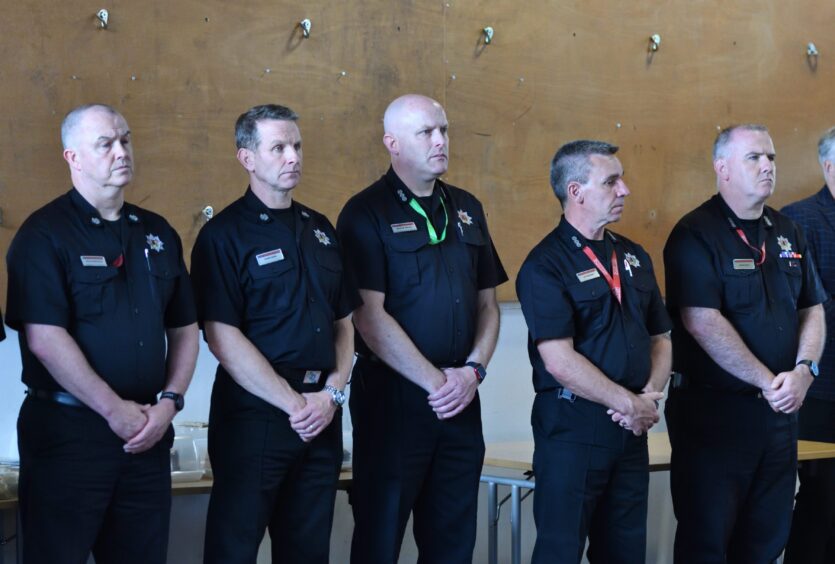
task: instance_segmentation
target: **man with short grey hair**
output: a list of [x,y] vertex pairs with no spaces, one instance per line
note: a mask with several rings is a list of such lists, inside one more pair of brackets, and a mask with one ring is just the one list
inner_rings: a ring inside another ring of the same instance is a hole
[[733,562],[773,562],[782,551],[788,537],[795,484],[797,424],[796,413],[817,370],[825,332],[822,303],[826,298],[801,230],[790,219],[764,204],[774,191],[776,179],[776,153],[766,127],[754,124],[730,127],[717,135],[713,153],[718,193],[684,217],[676,224],[664,248],[667,306],[674,321],[673,352],[675,372],[665,412],[672,449],[670,480],[673,504],[678,523],[674,550],[676,563]]
[[[784,561],[788,564],[821,564],[835,562],[835,460],[821,460],[802,463],[799,470],[800,489],[797,495],[789,540]],[[787,206],[781,210],[803,228],[808,244],[807,251],[814,261],[830,299],[825,304],[827,327],[835,328],[835,267],[835,127],[824,132],[818,143],[818,155],[825,184],[816,194]],[[819,375],[809,389],[803,406],[799,412],[799,439],[835,442],[835,345],[830,339],[820,360]]]
[[163,564],[167,556],[171,494],[170,451],[173,441],[172,419],[183,406],[183,396],[192,377],[199,345],[194,302],[178,235],[161,216],[125,202],[125,189],[133,178],[132,137],[126,120],[111,106],[91,104],[72,109],[62,124],[62,140],[73,188],[35,212],[21,225],[8,251],[7,325],[20,332],[22,379],[28,390],[18,418],[18,441],[21,463],[19,491],[24,563],[86,562],[91,550],[98,564]]
[[557,151],[551,165],[551,185],[565,212],[559,224],[526,258],[517,280],[517,292],[529,330],[528,348],[536,393],[531,419],[535,444],[533,465],[537,484],[533,510],[538,532],[532,562],[539,564],[580,562],[588,537],[590,562],[645,563],[648,483],[648,456],[646,432],[659,420],[656,402],[662,398],[671,367],[669,332],[671,324],[664,307],[649,256],[641,246],[605,228],[620,220],[629,191],[623,179],[623,167],[615,154],[619,148],[605,142],[581,140],[566,144]]

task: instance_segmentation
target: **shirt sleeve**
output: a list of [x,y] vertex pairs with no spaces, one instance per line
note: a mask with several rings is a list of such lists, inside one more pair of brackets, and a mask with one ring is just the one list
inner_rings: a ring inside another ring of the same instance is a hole
[[365,207],[357,200],[351,200],[345,206],[339,216],[337,223],[337,234],[343,249],[343,255],[349,282],[359,289],[373,290],[385,293],[387,289],[386,272],[386,255],[382,240],[377,229],[377,222],[370,210]]
[[[650,302],[645,322],[648,333],[653,336],[665,333],[673,329],[672,322],[669,316],[658,285],[656,281],[653,285],[653,290],[651,294]],[[648,267],[649,273],[654,281],[656,280],[654,269],[650,256],[642,249],[642,259]]]
[[529,257],[523,265],[517,278],[517,293],[531,338],[536,342],[543,340],[573,337],[575,333],[572,303],[558,272],[542,263],[542,261]]
[[679,224],[673,230],[668,239],[664,249],[664,256],[667,305],[673,308],[700,307],[720,310],[722,306],[722,282],[716,270],[712,256],[705,242],[689,228]]
[[183,259],[183,252],[182,243],[176,231],[168,226],[172,239],[176,242],[177,258],[180,274],[174,282],[174,290],[166,308],[164,316],[164,325],[168,328],[184,327],[195,322],[197,318],[193,292],[186,266]]
[[818,274],[814,259],[810,253],[811,249],[807,242],[802,230],[799,227],[796,231],[796,236],[799,244],[798,246],[803,257],[801,261],[802,269],[802,286],[800,295],[798,301],[797,309],[805,309],[826,302],[829,297]]
[[7,266],[8,278],[6,323],[17,331],[21,331],[25,323],[52,325],[69,329],[72,308],[69,294],[66,268],[47,230],[25,223],[19,230],[12,242],[7,255]]
[[209,223],[199,234],[191,255],[191,279],[196,305],[198,321],[202,329],[206,321],[215,321],[224,323],[242,329],[244,306],[244,298],[240,281],[237,276],[239,269],[232,246],[220,233],[210,231],[206,229],[213,224]]
[[499,257],[489,233],[485,212],[479,203],[479,210],[482,220],[483,234],[488,244],[481,246],[479,250],[477,270],[477,286],[479,290],[493,288],[507,281],[508,277]]

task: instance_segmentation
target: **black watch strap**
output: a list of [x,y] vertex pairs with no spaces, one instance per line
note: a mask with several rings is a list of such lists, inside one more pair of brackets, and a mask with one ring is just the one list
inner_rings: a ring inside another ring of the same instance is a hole
[[173,401],[175,406],[176,411],[181,411],[184,407],[184,399],[183,395],[172,391],[165,391],[160,394],[160,400],[165,399],[169,399]]
[[483,382],[486,377],[487,373],[485,367],[481,364],[477,362],[471,361],[464,364],[472,368],[473,368],[476,374],[479,384]]

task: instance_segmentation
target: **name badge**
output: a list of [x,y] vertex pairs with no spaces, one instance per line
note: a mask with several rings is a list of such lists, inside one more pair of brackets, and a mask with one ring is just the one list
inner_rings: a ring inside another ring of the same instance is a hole
[[320,378],[321,371],[314,371],[308,370],[305,374],[303,380],[303,384],[317,384]]
[[107,267],[106,259],[102,256],[97,256],[83,255],[79,257],[83,266],[88,267]]
[[755,261],[752,259],[733,259],[733,268],[736,270],[755,270]]
[[283,252],[280,248],[274,250],[263,253],[256,255],[256,259],[259,266],[262,266],[276,262],[284,260]]
[[581,282],[585,282],[600,277],[600,273],[594,268],[588,270],[576,273],[577,278]]
[[404,222],[402,223],[390,224],[393,233],[397,233],[417,231],[417,227],[415,222]]

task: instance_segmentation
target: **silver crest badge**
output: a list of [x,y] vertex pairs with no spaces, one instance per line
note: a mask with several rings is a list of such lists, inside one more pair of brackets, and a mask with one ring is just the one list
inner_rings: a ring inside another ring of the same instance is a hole
[[146,234],[146,243],[149,249],[158,252],[158,253],[164,250],[164,244],[161,239],[157,236],[152,234]]
[[327,235],[322,231],[318,229],[314,229],[314,234],[316,238],[322,245],[327,246],[331,245],[331,241]]

